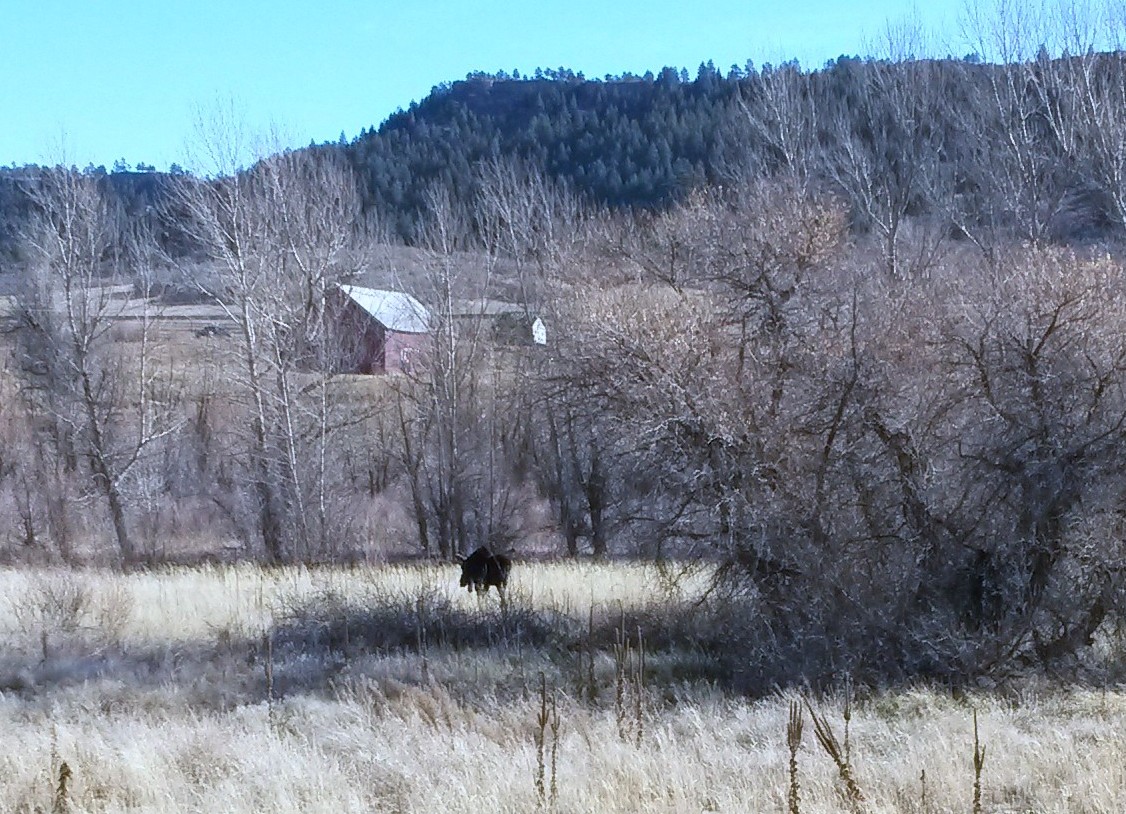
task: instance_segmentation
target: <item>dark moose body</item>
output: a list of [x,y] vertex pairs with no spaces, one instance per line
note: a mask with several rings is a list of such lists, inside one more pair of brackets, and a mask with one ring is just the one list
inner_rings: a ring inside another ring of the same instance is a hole
[[488,592],[489,587],[495,586],[502,594],[506,586],[511,568],[511,560],[503,554],[493,554],[487,547],[481,546],[468,556],[460,560],[462,568],[460,586],[465,587],[471,592]]

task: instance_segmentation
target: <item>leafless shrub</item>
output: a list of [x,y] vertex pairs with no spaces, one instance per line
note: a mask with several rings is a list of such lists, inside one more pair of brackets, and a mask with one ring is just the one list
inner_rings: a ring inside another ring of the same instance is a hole
[[13,602],[12,612],[25,634],[36,635],[42,630],[52,635],[57,632],[67,634],[75,632],[89,621],[93,602],[93,592],[77,578],[61,573],[38,578],[29,596]]
[[124,586],[116,585],[98,591],[87,585],[79,575],[58,571],[35,577],[26,595],[9,599],[12,614],[26,639],[41,639],[45,658],[50,652],[50,645],[61,640],[90,638],[101,644],[113,644],[121,641],[133,611],[133,599]]
[[352,651],[399,652],[420,652],[427,648],[451,648],[456,650],[501,644],[531,646],[543,646],[555,640],[560,633],[547,616],[522,605],[511,605],[503,611],[499,607],[471,612],[455,606],[448,598],[437,594],[423,594],[373,597],[370,602],[358,604],[330,592],[297,602],[286,603],[273,636],[275,650],[298,649],[304,652]]

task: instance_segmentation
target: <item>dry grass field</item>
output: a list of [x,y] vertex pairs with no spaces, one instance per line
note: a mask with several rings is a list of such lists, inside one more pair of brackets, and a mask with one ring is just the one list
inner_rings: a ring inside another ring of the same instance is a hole
[[931,688],[858,693],[845,731],[843,696],[809,699],[830,725],[862,799],[850,799],[838,767],[818,742],[808,708],[796,754],[798,798],[791,802],[787,724],[796,691],[765,692],[754,701],[711,679],[689,647],[648,641],[645,625],[664,616],[689,614],[709,575],[696,571],[670,576],[644,565],[520,564],[503,609],[494,592],[480,599],[458,590],[456,568],[394,566],[348,570],[261,569],[246,565],[124,574],[99,571],[0,570],[0,810],[21,812],[704,812],[974,812],[974,710],[984,754],[980,776],[980,811],[994,812],[1122,812],[1126,805],[1126,693],[1045,688],[958,697]]

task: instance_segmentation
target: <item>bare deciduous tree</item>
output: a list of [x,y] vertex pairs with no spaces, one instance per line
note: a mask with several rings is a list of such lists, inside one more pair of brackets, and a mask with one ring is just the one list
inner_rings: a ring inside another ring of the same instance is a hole
[[[96,178],[62,167],[42,172],[27,188],[38,217],[27,239],[35,254],[38,272],[25,295],[23,341],[26,367],[46,377],[45,406],[56,419],[55,449],[64,458],[72,450],[85,461],[95,492],[103,499],[110,515],[120,557],[127,566],[138,561],[136,542],[129,523],[126,480],[149,447],[179,427],[172,418],[173,388],[151,365],[148,314],[142,315],[138,347],[134,359],[116,348],[111,331],[123,303],[111,299],[107,284],[123,273],[127,249],[133,248],[132,259],[143,263],[148,254],[139,239],[130,246],[122,245],[120,219],[99,190]],[[149,269],[133,268],[143,277]]]
[[[949,187],[945,177],[942,87],[937,72],[930,60],[897,62],[868,62],[864,67],[856,106],[841,106],[831,124],[835,137],[824,160],[825,171],[853,207],[857,226],[875,233],[887,274],[892,280],[921,274],[934,264],[946,232],[945,223],[920,217],[928,213],[942,214]],[[909,220],[915,226],[911,242],[904,241]]]
[[749,97],[741,95],[739,102],[751,135],[749,142],[758,154],[757,161],[769,174],[778,173],[791,175],[804,184],[812,175],[817,153],[818,109],[810,76],[795,63],[786,63],[776,67],[764,68]]
[[1026,3],[998,0],[991,4],[981,3],[968,5],[967,35],[979,53],[997,63],[963,66],[963,80],[970,89],[968,103],[960,112],[961,153],[958,158],[960,203],[953,212],[959,230],[981,248],[987,259],[995,260],[1007,234],[1042,245],[1048,242],[1066,214],[1075,169],[1069,149],[1073,135],[1072,122],[1064,107],[1069,102],[1052,83],[1055,77],[1047,47],[1053,37],[1047,3]]
[[[327,451],[330,445],[325,320],[327,292],[356,267],[357,238],[365,231],[354,174],[340,159],[329,154],[280,152],[245,169],[237,161],[246,152],[237,126],[224,122],[201,134],[207,151],[217,163],[211,178],[182,178],[173,197],[173,206],[193,240],[219,270],[219,283],[198,283],[227,313],[238,333],[239,382],[249,410],[248,469],[261,539],[267,555],[274,561],[312,557],[326,545],[330,535],[327,484]],[[300,371],[321,371],[311,383],[299,384]]]

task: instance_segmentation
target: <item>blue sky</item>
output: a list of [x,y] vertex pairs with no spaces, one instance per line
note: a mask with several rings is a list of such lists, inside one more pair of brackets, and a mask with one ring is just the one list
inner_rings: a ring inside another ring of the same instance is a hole
[[165,170],[171,162],[187,163],[195,111],[232,100],[250,130],[280,132],[288,146],[336,139],[342,131],[350,138],[425,95],[438,83],[463,78],[470,70],[531,72],[537,67],[566,67],[592,77],[676,66],[694,70],[708,59],[724,72],[732,64],[779,62],[793,57],[815,67],[838,55],[872,53],[887,26],[914,20],[932,34],[937,53],[968,51],[957,35],[962,0],[933,0],[919,4],[881,0],[705,0],[701,2],[581,0],[551,3],[449,0],[304,0],[0,0],[0,165],[65,161],[77,165],[146,162]]

